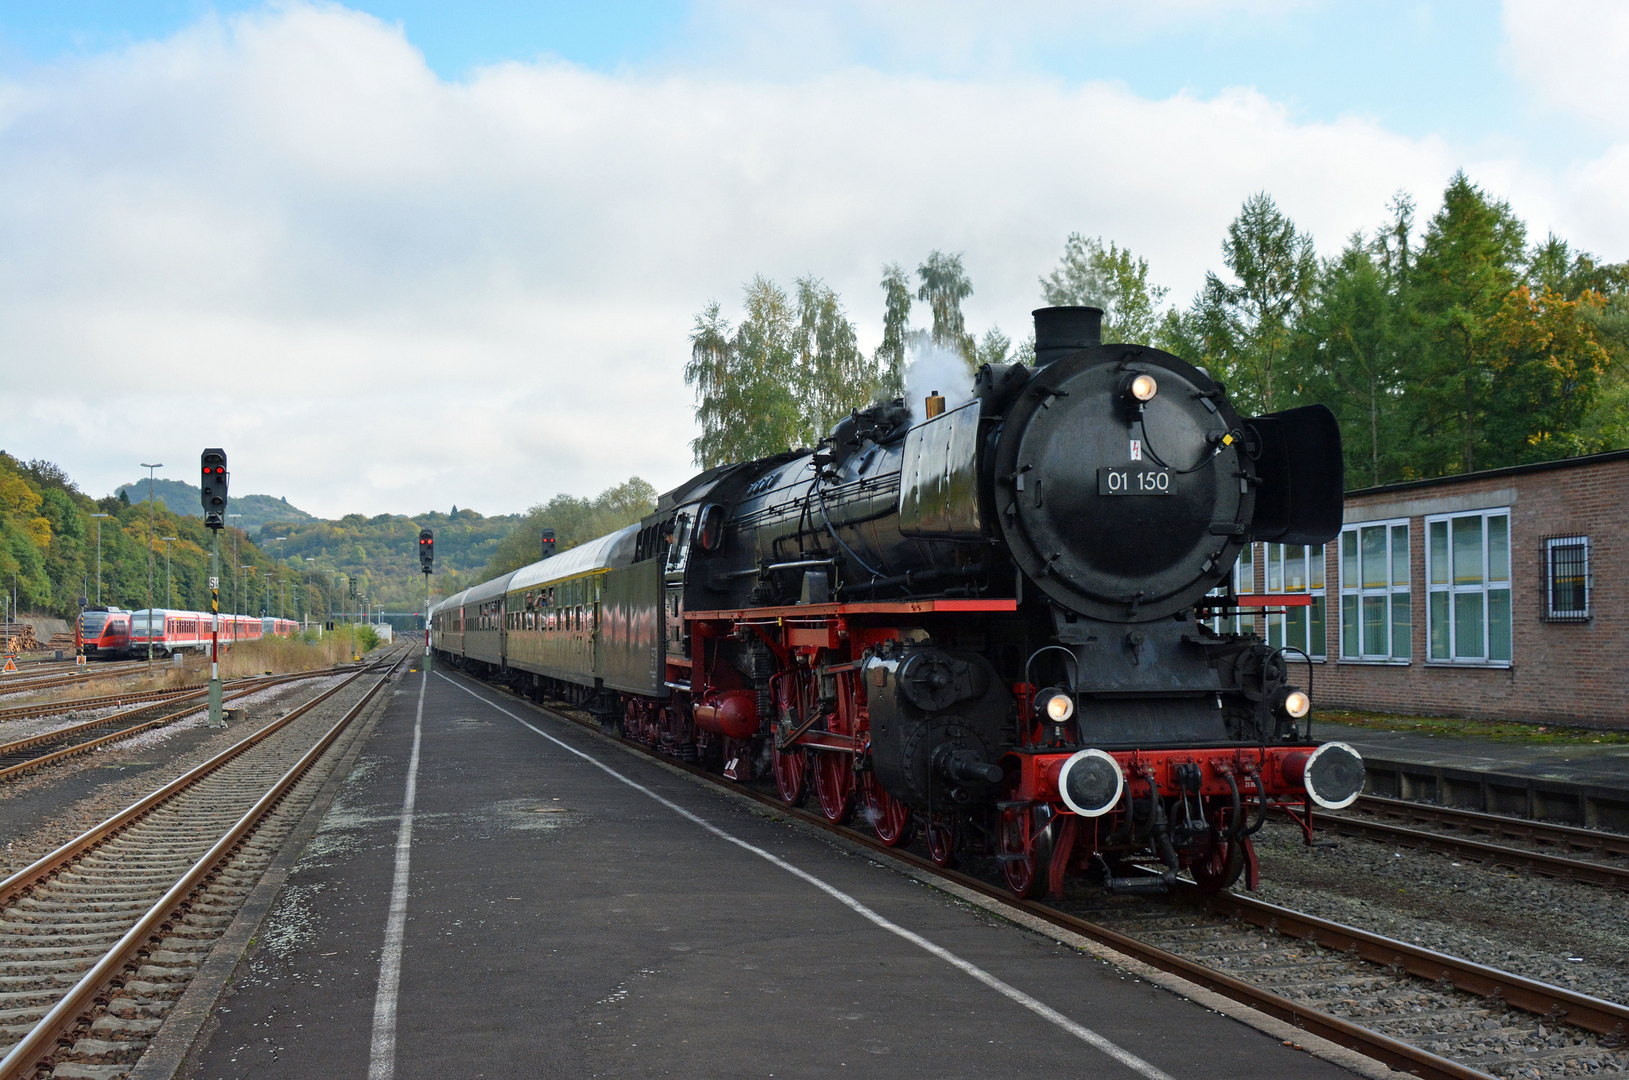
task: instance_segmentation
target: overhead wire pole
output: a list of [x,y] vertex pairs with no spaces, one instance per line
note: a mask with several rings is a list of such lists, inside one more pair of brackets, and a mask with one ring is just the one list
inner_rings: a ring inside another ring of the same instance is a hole
[[88,515],[97,521],[97,606],[102,605],[102,558],[101,535],[101,520],[110,516],[107,512]]

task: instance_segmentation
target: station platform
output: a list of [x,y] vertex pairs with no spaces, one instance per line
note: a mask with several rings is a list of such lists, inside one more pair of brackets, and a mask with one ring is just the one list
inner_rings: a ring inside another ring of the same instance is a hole
[[1369,793],[1409,799],[1424,799],[1448,805],[1629,832],[1629,744],[1558,744],[1378,730],[1315,720],[1312,733],[1318,741],[1342,741],[1354,747],[1366,760]]
[[[958,899],[477,682],[439,673],[405,678],[213,1015],[183,1075],[201,1078],[351,1076],[381,1080],[458,1077],[980,1077],[1003,1076],[1349,1078],[1344,1069]],[[411,831],[402,826],[411,789]]]

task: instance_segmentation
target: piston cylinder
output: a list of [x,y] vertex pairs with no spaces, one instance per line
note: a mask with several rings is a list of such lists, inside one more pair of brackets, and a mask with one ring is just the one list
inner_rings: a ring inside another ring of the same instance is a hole
[[695,724],[698,728],[735,739],[747,739],[759,733],[760,721],[755,692],[750,690],[731,690],[710,697],[694,706],[693,713]]

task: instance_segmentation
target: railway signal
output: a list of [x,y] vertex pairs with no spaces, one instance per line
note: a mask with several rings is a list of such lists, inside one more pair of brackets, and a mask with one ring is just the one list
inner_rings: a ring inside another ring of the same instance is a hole
[[543,529],[541,536],[541,558],[546,559],[550,558],[555,552],[556,548],[556,537],[554,529]]
[[202,477],[201,488],[201,500],[204,512],[206,526],[218,532],[223,527],[228,499],[228,484],[227,459],[225,449],[211,448],[203,451],[201,458]]
[[228,501],[229,474],[227,470],[227,456],[224,448],[206,448],[201,455],[201,499],[206,525],[212,532],[212,572],[208,582],[211,595],[211,676],[209,686],[209,726],[224,727],[223,696],[218,670],[219,606],[219,532],[224,526]]
[[419,554],[422,571],[425,575],[426,589],[425,628],[425,648],[424,669],[427,675],[432,665],[431,640],[431,633],[429,617],[431,592],[430,576],[432,569],[434,554],[433,530],[427,528],[421,528],[419,536]]

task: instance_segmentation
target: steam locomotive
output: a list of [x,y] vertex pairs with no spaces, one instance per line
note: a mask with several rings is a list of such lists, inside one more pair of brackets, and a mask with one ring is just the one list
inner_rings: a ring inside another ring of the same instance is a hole
[[789,805],[813,800],[833,823],[863,815],[885,845],[922,840],[933,861],[951,866],[970,854],[993,855],[1014,894],[1058,893],[1069,875],[1089,875],[1120,891],[1166,890],[1184,870],[1207,891],[1257,881],[1252,836],[1272,809],[1289,813],[1311,841],[1314,807],[1342,808],[1359,795],[1364,765],[1350,746],[1311,739],[1308,693],[1290,683],[1292,656],[1251,636],[1216,631],[1217,618],[1270,600],[1231,593],[1231,567],[1252,540],[1321,545],[1340,531],[1344,482],[1339,432],[1331,412],[1318,405],[1243,420],[1209,373],[1155,347],[1101,342],[1101,310],[1058,306],[1035,311],[1036,365],[984,365],[965,404],[930,395],[918,421],[901,400],[853,411],[816,448],[710,469],[664,495],[644,521],[452,596],[431,609],[431,646],[448,661],[526,692],[580,703],[627,738],[741,781],[771,780]]

